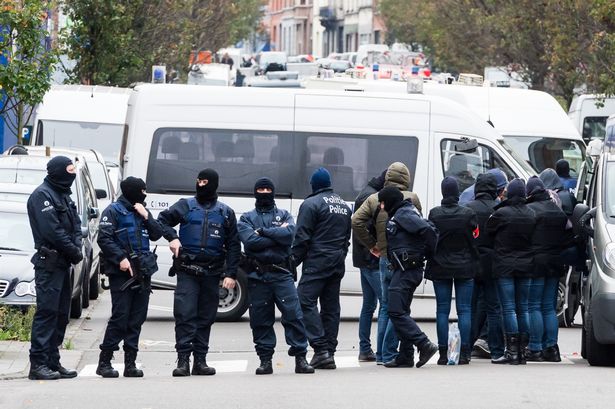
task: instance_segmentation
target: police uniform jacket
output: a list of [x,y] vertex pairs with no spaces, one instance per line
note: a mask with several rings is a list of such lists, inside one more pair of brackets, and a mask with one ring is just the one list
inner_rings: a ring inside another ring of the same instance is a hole
[[425,277],[431,280],[446,279],[469,279],[474,277],[479,258],[474,237],[475,232],[478,232],[478,223],[476,215],[472,209],[458,205],[457,198],[447,197],[442,200],[442,205],[434,208],[430,212],[428,218],[438,230],[439,235],[435,254],[428,261]]
[[345,271],[345,260],[348,250],[351,231],[351,210],[341,197],[333,192],[331,188],[325,188],[317,191],[308,197],[302,204],[299,210],[297,222],[296,235],[293,242],[292,251],[297,264],[302,262],[302,274],[323,277],[327,277],[331,275],[343,275]]
[[396,264],[396,257],[401,260],[406,259],[410,261],[418,261],[422,266],[422,261],[426,258],[432,257],[435,252],[438,238],[438,232],[431,222],[422,218],[411,202],[403,201],[399,208],[393,211],[394,216],[388,220],[386,229],[387,243],[387,253],[389,261],[397,269],[401,268]]
[[[244,250],[248,259],[254,259],[261,265],[278,265],[288,270],[288,260],[291,254],[291,247],[295,231],[295,224],[293,218],[288,211],[273,206],[263,209],[256,208],[242,215],[237,225],[240,238],[244,246]],[[286,273],[280,270],[267,269],[267,279],[281,278],[290,275],[290,271]],[[247,271],[249,279],[263,279],[263,273],[259,274],[255,271]],[[289,225],[285,227],[280,227],[285,223]]]
[[[160,214],[157,220],[162,223],[165,239],[169,241],[179,239],[182,244],[182,251],[196,257],[196,261],[200,263],[219,265],[224,267],[219,269],[224,277],[236,278],[241,251],[241,246],[237,229],[237,221],[234,211],[227,205],[217,200],[210,201],[200,204],[195,197],[182,199]],[[180,224],[179,235],[173,228]]]
[[[83,258],[81,250],[82,243],[81,222],[76,206],[68,193],[60,193],[45,180],[41,185],[36,188],[29,197],[27,204],[28,214],[35,247],[38,251],[32,259],[35,269],[57,269],[65,272],[71,265],[80,262]],[[41,254],[41,247],[57,251],[59,256],[53,266],[45,262],[45,256]]]
[[[139,254],[150,253],[150,240],[155,241],[161,238],[163,233],[162,225],[151,215],[148,209],[148,220],[144,219],[134,210],[133,206],[124,196],[120,196],[118,200],[110,205],[103,211],[99,225],[99,232],[97,241],[101,249],[105,274],[126,274],[119,269],[119,265],[122,260],[130,257],[131,251]],[[158,270],[154,257],[152,265],[142,265],[143,273],[148,276]]]
[[496,206],[495,211],[486,223],[487,234],[493,239],[494,245],[493,274],[495,278],[516,277],[531,277],[533,273],[533,259],[532,238],[536,221],[534,213],[525,203],[525,198],[514,197],[506,200]]
[[565,214],[550,198],[549,194],[545,191],[540,191],[528,198],[528,207],[533,210],[536,219],[536,223],[531,243],[534,256],[534,277],[558,277],[564,274],[565,270],[564,264],[560,256],[565,244],[562,239],[566,234],[565,230],[567,222],[567,218]]

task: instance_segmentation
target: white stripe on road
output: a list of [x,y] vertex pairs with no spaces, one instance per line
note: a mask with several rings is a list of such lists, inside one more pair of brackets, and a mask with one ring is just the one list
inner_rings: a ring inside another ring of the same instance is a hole
[[151,310],[156,311],[169,312],[173,312],[173,308],[171,307],[162,306],[154,305],[149,305],[148,309]]
[[338,356],[336,355],[334,359],[335,359],[336,367],[339,368],[351,368],[360,367],[360,365],[357,356]]

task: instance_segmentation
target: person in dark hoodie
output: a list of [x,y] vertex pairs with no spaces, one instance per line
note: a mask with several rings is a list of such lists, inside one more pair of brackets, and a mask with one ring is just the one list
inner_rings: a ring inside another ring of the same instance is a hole
[[[310,181],[312,192],[300,206],[298,214],[296,232],[292,247],[292,251],[296,264],[302,263],[302,274],[297,290],[302,309],[309,342],[315,352],[309,364],[316,369],[336,369],[334,355],[336,351],[340,320],[340,302],[339,298],[340,284],[345,272],[345,260],[350,242],[351,230],[351,210],[343,199],[332,190],[330,173],[324,168],[319,168],[312,175]],[[320,311],[317,309],[320,301]]]
[[275,317],[275,305],[280,310],[287,342],[290,347],[288,354],[295,357],[295,373],[314,373],[314,368],[308,365],[306,357],[308,343],[301,309],[289,264],[289,260],[295,228],[294,220],[288,211],[277,208],[275,201],[275,187],[271,179],[264,177],[257,180],[254,187],[255,209],[243,214],[238,223],[238,230],[245,252],[247,261],[245,269],[248,276],[250,305],[250,324],[257,353],[260,359],[260,365],[256,370],[257,375],[273,374],[272,358],[276,344],[276,337],[274,329]]
[[455,288],[455,300],[461,338],[461,348],[459,364],[469,364],[471,351],[471,307],[473,287],[473,279],[478,261],[478,252],[476,248],[475,237],[479,237],[478,223],[476,214],[471,208],[459,206],[459,185],[456,178],[448,176],[444,178],[441,184],[441,189],[443,198],[440,206],[434,208],[430,211],[428,219],[435,225],[439,233],[435,254],[428,260],[425,277],[433,281],[437,305],[436,322],[440,357],[437,363],[441,365],[447,365],[448,326],[452,297],[452,289]]
[[500,195],[495,175],[487,173],[477,175],[475,190],[475,199],[465,205],[476,212],[479,230],[479,234],[476,240],[476,246],[479,254],[480,264],[477,269],[474,284],[472,319],[472,344],[477,340],[485,322],[487,322],[487,342],[491,359],[496,360],[504,354],[504,342],[502,326],[502,315],[496,282],[494,278],[492,265],[493,261],[493,243],[486,231],[486,224],[498,203],[497,199]]
[[[115,203],[108,206],[102,213],[99,228],[98,243],[101,250],[104,269],[103,273],[108,275],[112,302],[112,314],[108,322],[103,340],[100,346],[101,351],[96,373],[104,378],[115,378],[120,375],[111,365],[112,354],[119,349],[119,343],[123,340],[124,358],[124,377],[143,377],[143,371],[137,368],[135,362],[138,350],[140,332],[147,315],[150,293],[151,277],[158,269],[155,255],[150,250],[150,242],[162,238],[163,230],[159,223],[144,206],[146,185],[142,178],[128,177],[120,183],[122,194]],[[141,269],[142,283],[134,282],[132,286],[129,281],[138,273],[132,269],[138,266],[129,260],[133,253],[139,257],[138,267]]]
[[[219,293],[219,282],[222,277],[224,289],[233,289],[241,253],[241,244],[239,238],[235,213],[230,207],[218,200],[217,192],[219,177],[217,171],[207,168],[199,173],[196,182],[196,196],[181,199],[159,215],[158,219],[164,227],[164,236],[169,242],[169,246],[174,258],[173,266],[169,273],[177,275],[177,285],[174,298],[174,307],[176,346],[178,356],[177,367],[173,372],[173,376],[190,376],[190,355],[194,353],[194,363],[191,375],[213,375],[217,372],[206,363],[211,327],[215,320],[218,307]],[[180,224],[179,235],[173,228]]]
[[404,200],[404,194],[396,187],[390,186],[385,188],[378,193],[378,199],[382,208],[389,216],[386,227],[387,251],[392,276],[388,292],[389,300],[389,315],[400,341],[399,355],[395,359],[395,364],[388,367],[414,367],[414,346],[418,349],[419,357],[416,367],[421,368],[439,350],[420,329],[410,314],[410,307],[415,290],[420,284],[423,278],[423,272],[424,260],[433,256],[435,251],[439,233],[432,223],[422,218],[418,213],[410,200]]
[[556,312],[556,308],[559,280],[565,272],[565,267],[560,255],[563,249],[563,242],[567,221],[566,215],[551,199],[542,182],[538,177],[533,177],[528,180],[526,188],[528,207],[534,212],[536,223],[532,239],[532,245],[534,256],[534,273],[531,280],[528,304],[530,323],[530,334],[528,350],[519,352],[526,354],[527,360],[532,361],[545,361],[557,362],[561,361],[557,344],[558,328],[558,320]]
[[[376,306],[380,304],[379,317],[382,307],[382,289],[379,264],[379,258],[373,255],[367,247],[363,246],[353,228],[352,240],[353,262],[354,267],[359,268],[361,276],[361,287],[363,299],[359,321],[359,352],[358,361],[363,362],[382,361],[382,343],[387,326],[378,324],[376,352],[374,355],[370,338],[372,319]],[[354,205],[354,212],[358,210],[369,196],[378,192],[384,187],[386,168],[380,175],[372,178],[356,198]],[[375,236],[375,218],[370,227],[373,236]]]
[[30,356],[30,369],[28,377],[33,380],[49,380],[63,378],[75,378],[78,372],[63,367],[60,363],[59,346],[62,344],[68,322],[71,299],[71,287],[70,272],[71,264],[79,263],[83,259],[82,244],[81,221],[75,204],[71,198],[71,187],[76,177],[75,165],[68,157],[56,156],[47,163],[47,174],[43,183],[32,192],[26,204],[36,252],[30,261],[34,264],[36,292],[36,311],[32,322]]
[[572,190],[576,189],[577,179],[572,177],[570,174],[570,166],[568,161],[564,159],[561,159],[556,162],[555,168],[556,172],[560,179],[563,185],[566,190]]
[[554,192],[557,193],[561,203],[561,208],[569,219],[571,219],[574,209],[577,203],[575,196],[566,188],[562,182],[562,180],[554,170],[550,168],[545,168],[539,175],[539,177],[543,183],[545,188]]
[[486,226],[487,233],[493,241],[494,245],[493,271],[497,281],[499,298],[502,306],[506,345],[505,354],[500,358],[491,361],[497,364],[510,364],[517,365],[526,363],[524,354],[519,352],[524,350],[529,341],[529,327],[528,300],[530,283],[533,272],[533,251],[531,243],[536,221],[533,211],[527,207],[525,197],[525,182],[520,179],[515,179],[507,186],[507,199],[495,207],[495,211],[487,221]]

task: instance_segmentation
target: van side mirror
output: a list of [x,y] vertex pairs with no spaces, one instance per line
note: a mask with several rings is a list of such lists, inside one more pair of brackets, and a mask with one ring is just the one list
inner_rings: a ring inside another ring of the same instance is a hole
[[103,189],[95,189],[96,197],[98,199],[106,199],[107,197],[107,192]]
[[95,219],[99,217],[99,210],[96,208],[89,208],[88,213],[88,220]]

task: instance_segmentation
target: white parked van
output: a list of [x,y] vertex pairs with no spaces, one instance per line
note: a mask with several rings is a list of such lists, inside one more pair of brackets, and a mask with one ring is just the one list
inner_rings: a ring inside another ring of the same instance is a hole
[[[393,162],[400,161],[407,165],[412,176],[412,190],[420,196],[425,214],[441,201],[440,184],[444,175],[455,175],[470,184],[477,175],[493,167],[500,167],[511,178],[516,176],[527,178],[534,173],[532,169],[514,160],[493,128],[462,106],[444,98],[421,95],[363,94],[316,90],[203,87],[184,85],[142,85],[137,87],[129,100],[127,118],[128,133],[122,148],[123,174],[144,178],[147,182],[148,206],[155,215],[181,198],[193,195],[197,173],[206,166],[216,169],[220,175],[219,199],[231,206],[239,216],[254,207],[253,184],[259,177],[268,176],[276,183],[277,205],[296,215],[303,199],[310,193],[309,177],[316,168],[323,166],[330,171],[335,191],[351,204],[370,178],[379,174]],[[221,294],[219,317],[230,319],[238,318],[246,310],[245,276],[240,274],[237,290]],[[167,249],[158,249],[160,272],[153,275],[153,282],[157,287],[174,288],[176,279],[166,276],[172,260]],[[346,294],[361,294],[359,271],[352,266],[350,251],[342,291]],[[467,147],[474,138],[478,145],[471,150]],[[167,246],[166,241],[159,241],[158,246]],[[417,297],[425,290],[419,287]]]
[[602,97],[597,95],[585,94],[576,96],[573,99],[568,114],[574,125],[581,134],[587,144],[593,138],[604,139],[606,122],[609,115],[615,114],[615,97],[609,98],[602,98],[602,105],[599,107],[596,105]]
[[119,155],[126,114],[127,104],[131,89],[114,87],[73,85],[59,85],[51,88],[45,95],[42,103],[36,106],[34,117],[34,129],[30,144],[74,148],[93,149],[102,153],[110,172],[111,179],[116,190],[119,177]]

